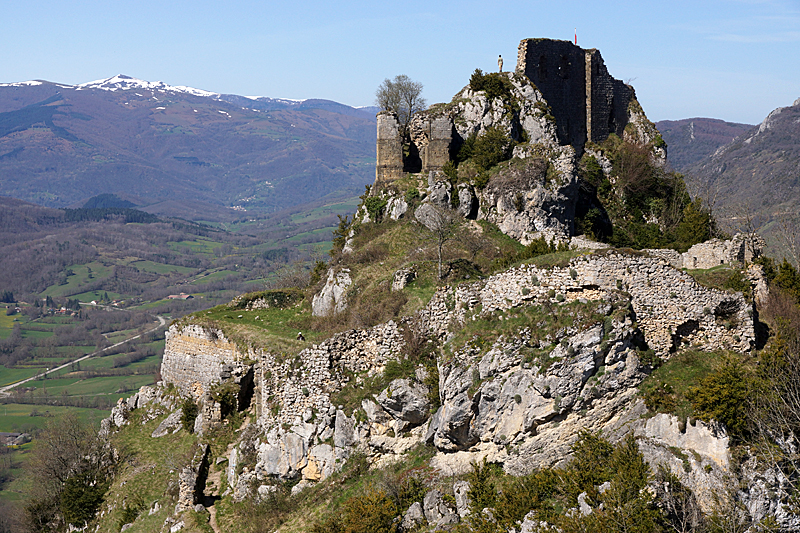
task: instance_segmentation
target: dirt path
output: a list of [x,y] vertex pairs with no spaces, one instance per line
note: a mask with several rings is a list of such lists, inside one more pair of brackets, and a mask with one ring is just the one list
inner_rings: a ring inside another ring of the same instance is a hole
[[[204,505],[208,511],[210,516],[209,523],[215,533],[221,533],[217,520],[216,504],[222,497],[225,487],[221,486],[222,473],[223,469],[211,468],[206,480],[204,496]],[[237,430],[240,434],[249,424],[250,420],[246,413],[241,427]],[[237,442],[229,444],[225,453],[225,457],[229,458],[232,451]]]

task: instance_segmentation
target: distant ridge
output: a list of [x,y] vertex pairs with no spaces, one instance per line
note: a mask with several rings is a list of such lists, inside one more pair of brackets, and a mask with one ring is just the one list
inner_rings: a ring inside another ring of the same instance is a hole
[[657,122],[656,126],[662,135],[668,146],[668,160],[675,169],[684,172],[691,165],[712,154],[721,147],[731,142],[740,135],[751,129],[754,125],[727,122],[722,120],[709,118],[689,118],[674,121],[666,120]]
[[98,195],[113,195],[132,202],[139,209],[158,215],[212,221],[227,221],[257,217],[324,198],[334,199],[357,196],[374,178],[375,134],[375,109],[353,107],[323,99],[299,100],[222,94],[186,86],[147,81],[122,74],[73,86],[40,80],[0,84],[0,193],[49,207],[81,207]]

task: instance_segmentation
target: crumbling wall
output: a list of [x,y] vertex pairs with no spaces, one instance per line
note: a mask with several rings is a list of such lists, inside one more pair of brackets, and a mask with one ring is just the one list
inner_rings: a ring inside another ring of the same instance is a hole
[[765,245],[764,239],[757,235],[750,235],[738,233],[729,240],[714,239],[693,245],[688,251],[681,255],[682,267],[689,269],[707,269],[724,264],[749,263],[756,257],[760,256]]
[[403,177],[403,154],[399,123],[396,113],[384,111],[377,115],[376,182],[383,183]]
[[312,412],[327,412],[330,407],[330,395],[348,383],[353,374],[368,371],[380,371],[392,354],[397,355],[404,344],[396,322],[391,321],[368,329],[347,331],[336,335],[321,343],[312,345],[293,357],[284,357],[264,351],[261,357],[261,385],[262,411],[267,418],[283,423],[293,423]]
[[741,293],[731,293],[701,286],[691,276],[673,267],[661,259],[642,255],[628,255],[612,251],[606,254],[589,255],[573,259],[568,267],[544,269],[527,264],[493,276],[484,282],[460,286],[456,289],[444,288],[437,292],[427,309],[429,328],[433,333],[443,335],[451,321],[462,321],[467,310],[481,304],[483,313],[511,308],[535,301],[555,303],[560,299],[567,302],[582,298],[589,300],[601,298],[605,292],[617,290],[629,293],[635,316],[648,344],[658,355],[665,356],[689,346],[705,350],[729,349],[746,352],[754,347],[755,337],[751,304],[747,303]]
[[422,166],[421,171],[427,173],[440,170],[450,160],[454,134],[452,116],[435,112],[422,112],[416,114],[409,125],[411,142],[418,151]]
[[545,39],[525,39],[520,42],[516,71],[525,74],[541,92],[551,109],[556,121],[558,139],[561,144],[570,144],[580,151],[587,141],[600,142],[606,139],[611,132],[622,136],[628,121],[628,104],[633,96],[633,89],[610,75],[599,51],[595,49],[585,50],[568,41]]

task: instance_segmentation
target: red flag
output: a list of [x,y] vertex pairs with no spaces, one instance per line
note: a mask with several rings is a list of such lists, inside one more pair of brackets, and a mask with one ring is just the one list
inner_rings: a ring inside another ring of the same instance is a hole
[[577,31],[575,28],[574,44],[577,45]]

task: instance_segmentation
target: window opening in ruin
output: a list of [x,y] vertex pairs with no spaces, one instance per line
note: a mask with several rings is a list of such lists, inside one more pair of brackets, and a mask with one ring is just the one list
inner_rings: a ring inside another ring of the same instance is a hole
[[546,55],[541,55],[539,59],[539,78],[542,80],[546,80],[547,78]]
[[408,142],[403,144],[403,171],[407,173],[418,173],[422,171],[422,160],[417,146],[412,142]]

